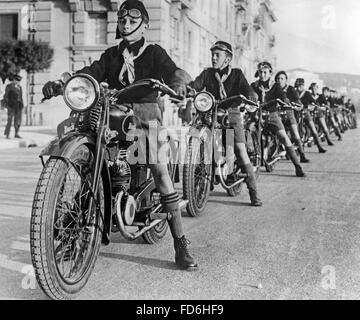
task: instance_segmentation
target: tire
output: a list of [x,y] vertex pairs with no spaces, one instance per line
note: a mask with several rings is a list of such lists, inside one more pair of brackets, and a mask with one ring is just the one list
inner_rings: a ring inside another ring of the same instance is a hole
[[[254,171],[256,179],[258,179],[260,171],[262,155],[261,157],[261,146],[259,142],[258,135],[257,131],[252,131],[246,130],[245,133],[247,149],[247,152],[250,159],[250,161],[253,166],[255,170]],[[232,188],[227,190],[228,195],[231,197],[236,197],[240,195],[242,190],[243,183],[242,183]]]
[[[203,163],[205,158],[204,152],[206,148],[204,138],[195,138],[191,137],[189,141],[187,153],[183,173],[183,185],[184,199],[188,200],[187,209],[188,214],[192,217],[197,217],[203,214],[209,198],[211,181],[211,170],[212,172],[211,164],[207,164]],[[195,181],[197,176],[199,174],[199,181]],[[202,169],[202,177],[199,172]],[[206,173],[206,176],[203,176]]]
[[279,148],[279,143],[277,138],[271,135],[269,144],[265,141],[268,139],[266,136],[263,142],[266,147],[264,147],[264,149],[267,148],[268,150],[267,159],[264,159],[264,163],[266,171],[266,172],[270,173],[274,171],[275,167],[275,164],[273,164],[269,165],[269,162],[271,162],[274,155],[278,152]]
[[160,243],[165,236],[168,230],[168,222],[165,220],[161,222],[156,226],[143,234],[142,236],[145,242],[152,245]]
[[[92,212],[88,214],[82,209],[88,208],[88,204],[90,192],[87,186],[73,167],[61,159],[50,158],[43,169],[37,185],[33,202],[31,218],[30,235],[31,256],[36,278],[41,288],[50,298],[60,300],[73,298],[86,284],[89,279],[98,256],[102,238],[103,220],[94,203]],[[79,165],[87,180],[91,179],[91,161],[87,162],[86,158],[94,160],[93,154],[87,146],[81,145],[72,157],[73,162]],[[99,205],[102,212],[104,212],[104,196],[102,179],[100,176],[98,192]],[[70,190],[66,187],[71,183],[73,178],[74,182]],[[66,275],[66,266],[70,267],[68,277]],[[79,275],[71,277],[72,270]],[[81,155],[86,149],[88,150],[88,155]],[[85,218],[90,219],[85,224]]]

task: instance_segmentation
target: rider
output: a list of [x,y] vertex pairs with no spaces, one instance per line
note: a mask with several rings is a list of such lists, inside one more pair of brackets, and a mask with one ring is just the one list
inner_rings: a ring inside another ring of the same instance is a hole
[[325,86],[322,90],[322,96],[321,94],[317,102],[321,105],[325,105],[328,110],[329,110],[330,114],[330,123],[333,127],[336,135],[337,136],[339,141],[341,141],[341,134],[339,128],[336,123],[334,117],[334,112],[332,108],[332,104],[331,93],[329,88]]
[[[286,119],[284,125],[289,128],[292,134],[299,151],[301,163],[307,163],[311,161],[306,158],[302,142],[300,136],[298,128],[298,124],[295,117],[294,110],[289,108],[286,112]],[[280,84],[281,87],[285,93],[290,102],[296,104],[301,105],[300,99],[294,87],[288,84],[288,76],[285,71],[281,71],[276,74],[275,78],[276,82]]]
[[338,104],[337,93],[335,90],[331,89],[330,92],[330,110],[331,108],[334,123],[334,127],[338,128],[339,133],[340,131],[340,136],[338,140],[341,141],[342,139],[341,134],[345,133],[344,132],[342,129],[339,119],[338,114]]
[[[147,78],[163,79],[180,95],[184,95],[186,91],[186,85],[190,76],[176,66],[163,48],[158,45],[151,45],[147,43],[144,34],[149,25],[149,15],[143,3],[137,0],[124,1],[118,10],[118,23],[116,33],[116,39],[122,38],[119,45],[107,49],[101,56],[100,60],[94,62],[88,67],[82,69],[77,73],[86,73],[95,78],[98,82],[107,81],[111,88],[121,89],[131,84],[135,81]],[[181,269],[192,269],[198,267],[188,250],[189,241],[184,236],[179,205],[179,195],[175,190],[169,174],[167,164],[150,164],[157,189],[161,195],[161,202],[165,212],[169,212],[169,226],[174,239],[175,257],[176,265]],[[145,126],[151,121],[161,122],[161,111],[157,101],[157,95],[149,95],[138,102],[132,104],[134,113]],[[48,98],[61,93],[58,83],[48,82],[43,89],[44,96]],[[157,148],[156,144],[150,147]]]
[[[320,127],[324,133],[325,135],[326,140],[329,146],[334,146],[334,144],[331,140],[328,127],[327,126],[325,120],[325,115],[324,111],[319,108],[318,108],[317,112],[317,116],[316,120],[318,121]],[[323,94],[319,95],[318,92],[319,87],[316,83],[312,83],[309,89],[311,93],[313,98],[315,99],[317,104],[321,107],[328,107],[328,98]]]
[[269,120],[266,124],[264,129],[269,131],[278,137],[279,141],[284,145],[288,156],[294,164],[296,171],[296,177],[305,177],[306,175],[301,166],[293,145],[285,130],[284,126],[280,118],[277,107],[276,99],[280,99],[286,103],[288,100],[285,93],[279,84],[271,81],[272,67],[270,63],[265,61],[258,64],[257,70],[255,77],[260,79],[250,84],[258,96],[258,100],[263,104],[268,102],[268,107],[265,108],[270,112]]
[[305,82],[303,78],[299,78],[297,79],[296,79],[294,87],[296,88],[299,95],[301,101],[304,107],[305,114],[304,117],[304,121],[305,125],[309,128],[312,135],[320,153],[325,153],[328,151],[322,147],[320,141],[317,130],[316,130],[314,122],[310,112],[308,108],[310,104],[316,103],[310,92],[305,90]]
[[[205,89],[213,95],[218,100],[222,100],[228,97],[238,95],[242,95],[254,100],[255,96],[250,86],[243,73],[240,69],[231,67],[231,63],[233,56],[233,50],[231,44],[223,41],[218,41],[211,47],[212,59],[212,68],[205,69],[194,81],[188,85],[197,91],[201,91]],[[242,169],[247,175],[246,183],[248,188],[252,206],[262,206],[262,203],[258,195],[255,175],[254,170],[247,153],[245,136],[243,120],[237,105],[233,105],[229,110],[229,121],[231,126],[234,130],[235,138],[234,150],[237,158],[238,167]]]
[[357,127],[356,110],[354,103],[353,103],[351,98],[349,98],[346,104],[346,108],[351,112],[354,124],[353,130],[354,129],[358,128]]

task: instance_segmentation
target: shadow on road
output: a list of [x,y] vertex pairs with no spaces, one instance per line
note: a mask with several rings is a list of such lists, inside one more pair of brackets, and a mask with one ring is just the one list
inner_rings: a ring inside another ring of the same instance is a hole
[[251,207],[250,202],[249,203],[245,203],[233,201],[226,201],[226,202],[219,200],[210,199],[208,202],[210,203],[214,203],[223,204],[224,206],[228,206],[243,207]]
[[121,260],[136,263],[142,265],[144,265],[158,268],[162,269],[173,270],[177,270],[176,266],[174,262],[156,259],[140,257],[121,254],[109,253],[105,253],[103,252],[99,254],[99,256],[107,258]]

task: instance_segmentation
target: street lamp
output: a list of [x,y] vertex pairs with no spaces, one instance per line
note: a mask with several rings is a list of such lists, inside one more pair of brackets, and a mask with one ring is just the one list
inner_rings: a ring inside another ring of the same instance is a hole
[[[36,4],[39,0],[31,0],[28,4],[29,8],[28,13],[28,40],[33,41],[35,40],[36,26],[35,24]],[[34,79],[33,72],[29,72],[27,75],[27,98],[26,119],[26,125],[30,125],[30,127],[33,123],[32,115],[32,101],[30,101],[30,90],[33,85],[34,81],[33,82]]]

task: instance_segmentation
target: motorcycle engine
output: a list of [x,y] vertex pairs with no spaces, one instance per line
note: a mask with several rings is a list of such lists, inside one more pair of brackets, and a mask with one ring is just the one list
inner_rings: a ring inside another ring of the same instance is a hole
[[131,181],[131,169],[129,163],[124,159],[119,159],[111,166],[110,167],[111,178],[112,184],[112,189],[113,195],[115,195],[119,192],[122,191],[126,192],[130,189]]

